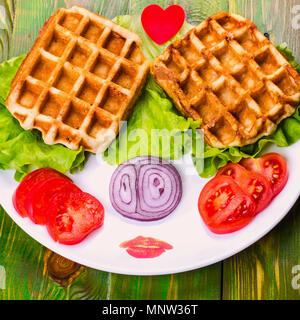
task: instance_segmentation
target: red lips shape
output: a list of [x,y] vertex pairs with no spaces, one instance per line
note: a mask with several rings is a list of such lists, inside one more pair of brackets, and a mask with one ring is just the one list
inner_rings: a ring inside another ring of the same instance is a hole
[[149,237],[137,236],[137,237],[131,240],[126,241],[120,244],[121,249],[122,248],[126,248],[127,253],[132,256],[136,258],[154,258],[159,256],[167,250],[173,249],[173,246],[161,240]]
[[142,24],[144,29],[151,39],[156,43],[160,45],[166,42],[176,35],[181,28],[185,20],[185,13],[182,7],[178,5],[173,5],[169,6],[165,11],[158,5],[148,5],[144,10],[141,17]]

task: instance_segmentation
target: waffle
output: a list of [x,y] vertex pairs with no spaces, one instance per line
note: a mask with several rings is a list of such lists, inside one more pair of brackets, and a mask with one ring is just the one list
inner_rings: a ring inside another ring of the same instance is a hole
[[25,130],[36,128],[42,132],[43,140],[48,144],[60,143],[71,149],[75,150],[82,146],[88,151],[95,153],[102,152],[106,149],[116,136],[119,130],[119,122],[128,118],[145,82],[151,64],[145,58],[141,50],[141,41],[138,35],[123,28],[111,21],[80,7],[73,7],[69,9],[59,9],[42,28],[34,45],[19,70],[11,86],[11,90],[6,102],[7,107]]
[[185,116],[197,120],[202,119],[201,127],[204,131],[205,141],[208,145],[219,148],[230,146],[241,146],[254,143],[261,137],[272,133],[283,119],[293,114],[300,101],[300,76],[264,35],[258,31],[257,27],[250,21],[240,16],[222,12],[207,19],[189,32],[181,39],[174,42],[159,56],[155,58],[151,66],[151,71],[156,80],[173,100],[179,111]]

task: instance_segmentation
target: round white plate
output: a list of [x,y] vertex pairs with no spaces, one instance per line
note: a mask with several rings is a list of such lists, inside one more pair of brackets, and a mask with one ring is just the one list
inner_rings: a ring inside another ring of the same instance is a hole
[[[18,225],[34,239],[53,251],[67,258],[86,266],[105,271],[124,274],[141,275],[155,275],[182,272],[206,266],[217,262],[235,254],[254,243],[272,229],[288,212],[299,196],[300,164],[299,166],[300,141],[292,146],[287,148],[278,148],[274,146],[269,150],[281,153],[287,160],[290,174],[288,182],[284,189],[263,212],[254,219],[251,224],[239,231],[228,235],[215,235],[206,228],[198,212],[197,204],[199,193],[208,180],[199,177],[192,167],[189,172],[185,172],[186,165],[174,164],[181,174],[183,182],[183,195],[182,200],[177,209],[170,216],[155,222],[139,222],[125,218],[116,212],[112,207],[109,200],[109,184],[112,173],[116,167],[98,161],[95,155],[90,157],[83,171],[71,177],[79,187],[97,197],[105,207],[106,213],[104,226],[93,233],[80,244],[73,246],[62,245],[54,242],[49,236],[45,227],[33,224],[30,220],[21,218],[14,209],[12,203],[12,195],[18,183],[14,181],[12,171],[0,171],[0,202],[11,217]],[[173,250],[168,250],[160,256],[152,259],[136,259],[129,255],[125,249],[120,248],[120,243],[134,238],[139,235],[157,238],[167,242],[173,246]]]

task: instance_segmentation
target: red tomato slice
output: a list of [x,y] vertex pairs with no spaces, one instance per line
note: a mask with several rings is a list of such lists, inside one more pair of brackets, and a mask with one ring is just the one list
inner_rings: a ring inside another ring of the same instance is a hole
[[199,211],[205,223],[212,232],[219,234],[224,234],[234,232],[241,229],[250,223],[255,216],[256,206],[252,198],[245,193],[234,180],[232,177],[226,176],[217,176],[209,181],[202,190],[199,197],[198,204]]
[[50,178],[35,185],[28,194],[26,198],[25,205],[25,209],[29,217],[34,223],[42,225],[46,224],[47,209],[51,198],[54,194],[62,191],[67,192],[80,192],[81,190],[71,181],[64,178],[60,178],[54,177],[55,178]]
[[268,180],[264,176],[259,173],[255,172],[250,172],[240,165],[235,163],[230,163],[221,169],[220,169],[217,175],[231,176],[243,190],[247,194],[252,197],[252,198],[256,204],[256,214],[260,213],[263,210],[269,205],[273,197],[273,192],[270,184]]
[[246,169],[252,172],[257,172],[261,173],[260,167],[259,158],[255,159],[251,158],[244,158],[238,163]]
[[257,159],[244,159],[239,163],[243,166],[248,170],[257,172],[265,176],[270,183],[272,188],[274,197],[278,195],[286,185],[288,178],[288,170],[286,161],[280,154],[276,153],[269,153]]
[[101,203],[94,197],[88,193],[78,192],[61,192],[53,195],[49,204],[46,225],[50,236],[56,241],[63,244],[72,245],[80,242],[89,234],[96,229],[102,226],[104,221],[104,209]]
[[22,217],[26,217],[27,213],[25,207],[25,203],[27,195],[34,185],[39,182],[49,178],[52,177],[61,177],[67,179],[71,181],[68,177],[61,173],[55,170],[48,168],[41,168],[43,169],[38,169],[30,173],[25,177],[16,190],[13,196],[13,204],[15,208],[15,209]]

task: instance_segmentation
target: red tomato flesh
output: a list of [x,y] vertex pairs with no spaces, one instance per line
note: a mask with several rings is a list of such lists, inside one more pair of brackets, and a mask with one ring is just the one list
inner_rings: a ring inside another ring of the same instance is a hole
[[101,203],[94,197],[88,193],[78,192],[60,192],[53,195],[49,204],[46,225],[50,236],[56,241],[63,244],[72,245],[80,242],[89,234],[103,225],[104,219],[104,209]]
[[243,190],[247,194],[252,197],[252,198],[256,204],[256,214],[260,213],[263,210],[269,205],[273,197],[273,194],[271,186],[268,180],[264,176],[259,173],[255,172],[250,172],[240,165],[235,163],[230,163],[221,169],[220,169],[217,175],[231,176],[235,181]]
[[26,198],[31,189],[33,189],[34,185],[46,179],[53,177],[61,177],[67,179],[71,181],[68,177],[61,173],[55,170],[48,168],[41,168],[43,169],[38,169],[28,174],[19,185],[15,192],[13,196],[13,204],[15,209],[22,217],[26,217],[27,213],[25,208],[25,204]]
[[60,178],[54,177],[55,178],[50,178],[40,182],[31,189],[27,196],[25,203],[25,208],[29,218],[36,224],[45,225],[46,223],[46,218],[48,211],[47,211],[51,197],[56,193],[63,191],[66,192],[80,192],[81,190],[71,181],[64,178]]
[[270,182],[273,192],[274,197],[278,195],[282,190],[285,186],[288,180],[288,171],[287,164],[284,158],[280,154],[276,153],[269,153],[257,159],[244,159],[239,163],[247,169],[251,171],[257,172],[265,176],[266,179]]
[[219,234],[231,233],[241,229],[251,222],[255,215],[256,207],[255,203],[250,196],[245,193],[234,180],[232,177],[226,176],[217,176],[209,181],[202,190],[199,197],[198,204],[199,211],[202,218],[205,223],[212,232]]

